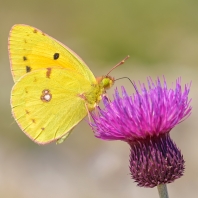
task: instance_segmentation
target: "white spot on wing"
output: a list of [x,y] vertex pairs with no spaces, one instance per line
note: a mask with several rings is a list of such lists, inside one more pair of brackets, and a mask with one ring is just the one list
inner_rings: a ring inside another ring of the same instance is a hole
[[44,102],[49,102],[52,98],[52,93],[51,95],[50,90],[46,89],[42,91],[41,100]]
[[47,94],[45,96],[44,94],[44,98],[46,101],[50,101],[51,99],[51,95]]

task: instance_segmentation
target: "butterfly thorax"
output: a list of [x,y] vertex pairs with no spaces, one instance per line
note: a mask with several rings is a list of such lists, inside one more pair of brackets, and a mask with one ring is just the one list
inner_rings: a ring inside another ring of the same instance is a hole
[[114,82],[114,78],[113,78],[109,76],[104,76],[96,78],[97,82],[97,83],[92,85],[92,89],[88,92],[87,92],[80,96],[86,101],[86,104],[89,111],[90,111],[94,110],[97,105],[101,100],[103,95],[107,89],[108,89],[112,86]]

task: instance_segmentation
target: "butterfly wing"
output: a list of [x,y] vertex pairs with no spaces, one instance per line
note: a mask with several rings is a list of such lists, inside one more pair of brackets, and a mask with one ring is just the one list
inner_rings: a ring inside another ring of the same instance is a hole
[[64,68],[72,70],[77,73],[81,74],[86,79],[91,82],[95,82],[96,80],[93,74],[86,65],[81,58],[76,55],[73,51],[56,40],[39,30],[33,27],[26,25],[20,25],[20,24],[12,27],[9,38],[9,51],[11,67],[13,77],[14,81],[15,81],[25,74],[32,71],[43,68],[55,67],[60,68]]
[[93,93],[96,88],[91,85],[89,81],[84,79],[84,77],[75,72],[66,69],[52,68],[38,70],[28,73],[20,78],[13,87],[11,95],[12,112],[21,129],[34,141],[40,144],[45,144],[58,139],[65,135],[79,122],[86,116],[87,112],[84,98],[82,97],[83,93]]

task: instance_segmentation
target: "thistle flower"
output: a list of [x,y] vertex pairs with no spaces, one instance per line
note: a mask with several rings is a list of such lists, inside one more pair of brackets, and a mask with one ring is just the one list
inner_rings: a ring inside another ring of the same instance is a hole
[[140,83],[141,92],[139,91],[135,83],[133,83],[136,92],[130,97],[122,86],[122,98],[116,88],[114,99],[111,103],[106,97],[103,97],[104,109],[98,108],[98,113],[92,113],[93,122],[90,124],[94,132],[96,137],[105,140],[121,140],[127,142],[130,146],[130,170],[132,178],[134,179],[138,186],[149,187],[153,187],[172,182],[183,175],[184,169],[184,160],[181,152],[171,138],[170,133],[171,129],[188,117],[191,113],[190,100],[187,98],[190,90],[190,85],[185,85],[184,90],[182,92],[181,83],[181,78],[177,79],[176,82],[175,88],[168,89],[165,78],[163,83],[161,84],[159,77],[156,82],[153,82],[151,78],[148,78],[148,90],[145,85]]

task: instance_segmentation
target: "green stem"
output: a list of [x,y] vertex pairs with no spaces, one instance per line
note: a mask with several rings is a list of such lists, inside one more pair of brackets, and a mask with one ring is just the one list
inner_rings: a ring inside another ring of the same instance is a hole
[[168,192],[166,184],[161,184],[157,186],[159,195],[160,198],[169,198],[168,193]]

